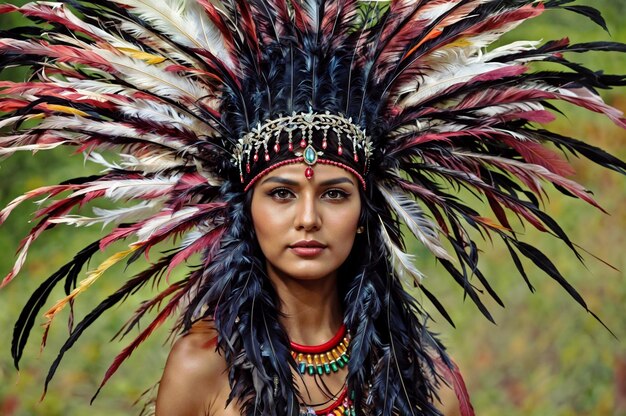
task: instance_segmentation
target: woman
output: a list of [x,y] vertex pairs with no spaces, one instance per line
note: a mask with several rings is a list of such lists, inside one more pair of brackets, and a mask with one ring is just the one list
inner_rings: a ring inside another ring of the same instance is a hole
[[[251,191],[250,211],[256,236],[266,262],[266,273],[280,301],[279,321],[292,342],[304,345],[320,345],[332,339],[343,325],[343,308],[339,291],[341,277],[337,271],[349,256],[356,235],[363,233],[363,228],[358,226],[361,204],[357,177],[336,166],[318,166],[311,182],[304,177],[301,166],[289,165],[274,170],[257,183]],[[224,411],[230,392],[226,362],[214,349],[216,335],[210,323],[200,322],[193,326],[189,334],[179,339],[171,353],[160,387],[157,405],[157,414],[204,415],[240,414],[234,402]],[[293,373],[299,391],[305,392],[306,403],[324,403],[318,409],[326,408],[343,393],[347,367],[323,375],[324,389],[315,383],[313,378]],[[346,337],[340,337],[327,351],[336,347]],[[335,392],[330,398],[327,392]]]
[[[412,234],[442,265],[487,318],[492,319],[480,293],[501,301],[478,266],[479,244],[470,230],[503,240],[524,280],[528,278],[519,258],[526,257],[564,287],[585,309],[585,303],[545,255],[522,238],[506,212],[576,248],[556,222],[540,208],[544,181],[566,194],[595,204],[583,187],[568,178],[573,170],[563,157],[545,144],[583,156],[604,167],[624,173],[625,163],[582,141],[555,134],[542,127],[553,119],[553,101],[563,101],[604,114],[621,127],[626,127],[622,114],[601,101],[595,90],[623,84],[623,77],[594,72],[567,59],[567,52],[624,51],[618,43],[518,42],[489,48],[503,33],[549,9],[568,8],[603,22],[593,9],[568,6],[568,1],[441,0],[358,3],[352,0],[275,2],[266,0],[211,1],[120,1],[72,2],[79,14],[60,4],[1,5],[0,12],[15,11],[50,23],[55,29],[13,29],[0,40],[1,65],[32,65],[40,82],[0,83],[3,115],[0,126],[13,130],[0,139],[2,154],[72,145],[106,168],[103,173],[32,191],[9,205],[0,215],[0,222],[24,199],[45,196],[54,199],[36,214],[42,220],[24,240],[15,266],[3,283],[8,284],[20,270],[29,247],[44,231],[59,224],[116,224],[104,237],[86,247],[35,291],[17,322],[12,351],[18,362],[38,311],[56,284],[64,280],[67,294],[48,310],[44,329],[117,261],[135,262],[161,242],[174,240],[177,244],[101,302],[74,327],[51,368],[46,386],[66,351],[103,312],[199,253],[202,260],[182,277],[162,282],[166,288],[140,306],[122,331],[131,331],[148,311],[160,307],[156,316],[116,359],[104,378],[103,385],[135,348],[176,311],[181,312],[174,329],[185,335],[176,343],[165,370],[157,404],[158,414],[263,415],[333,414],[436,415],[437,387],[444,381],[455,386],[464,416],[474,414],[456,368],[426,326],[428,315],[402,285],[413,283],[448,321],[444,306],[429,292],[405,247],[403,234]],[[96,252],[128,238],[131,242],[76,282],[81,269]],[[72,209],[101,198],[137,204],[117,209],[97,209],[92,217],[72,215]],[[492,213],[481,213],[470,206],[464,188],[488,203]],[[536,60],[564,66],[569,72],[533,69]],[[111,162],[97,150],[119,150],[118,160]]]

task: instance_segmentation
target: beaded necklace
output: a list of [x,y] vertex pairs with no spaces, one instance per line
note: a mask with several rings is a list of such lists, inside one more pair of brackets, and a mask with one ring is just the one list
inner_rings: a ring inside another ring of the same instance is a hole
[[298,371],[303,375],[307,373],[312,376],[316,374],[320,376],[338,372],[339,370],[347,365],[349,360],[348,349],[350,337],[346,332],[345,324],[341,326],[334,337],[327,342],[316,346],[305,346],[294,342],[290,342],[292,356],[297,364]]
[[300,416],[356,416],[356,413],[352,398],[348,397],[348,391],[347,386],[342,389],[341,394],[328,406],[324,409],[316,410],[308,406],[301,409]]
[[[348,365],[349,359],[348,348],[350,341],[350,335],[347,333],[345,325],[341,325],[337,333],[328,341],[322,344],[314,346],[308,346],[299,344],[294,342],[290,342],[292,356],[296,362],[298,371],[301,375],[318,376],[330,375],[337,372]],[[327,407],[315,411],[311,405],[303,405],[300,412],[300,416],[354,416],[356,415],[352,397],[348,397],[348,389],[345,385],[339,394],[334,398],[329,401],[330,403]]]

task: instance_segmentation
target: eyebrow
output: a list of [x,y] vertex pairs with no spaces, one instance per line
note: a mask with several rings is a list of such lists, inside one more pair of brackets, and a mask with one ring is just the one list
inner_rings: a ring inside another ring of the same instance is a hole
[[[296,186],[300,184],[296,181],[278,176],[274,176],[266,179],[262,182],[262,184],[270,182],[273,182],[291,186]],[[350,184],[354,186],[354,182],[350,179],[346,177],[337,178],[326,180],[320,183],[320,186],[328,186],[341,184],[346,183]]]

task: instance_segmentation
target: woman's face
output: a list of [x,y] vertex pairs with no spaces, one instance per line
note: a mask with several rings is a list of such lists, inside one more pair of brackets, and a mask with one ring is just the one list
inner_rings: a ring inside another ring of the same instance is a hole
[[254,186],[251,207],[252,218],[258,242],[265,257],[269,276],[279,275],[296,279],[312,280],[333,276],[349,255],[353,245],[360,215],[361,202],[358,188],[359,184],[354,175],[338,167],[319,164],[314,167],[314,177],[308,181],[305,177],[303,164],[292,164],[275,169],[265,176]]

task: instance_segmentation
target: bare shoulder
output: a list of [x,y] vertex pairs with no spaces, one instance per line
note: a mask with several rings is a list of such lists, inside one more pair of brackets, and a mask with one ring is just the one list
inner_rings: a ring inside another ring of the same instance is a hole
[[157,395],[156,416],[202,416],[215,414],[212,410],[214,403],[228,385],[225,360],[215,349],[217,337],[216,332],[209,321],[200,321],[193,326],[189,332],[176,341],[168,357]]

